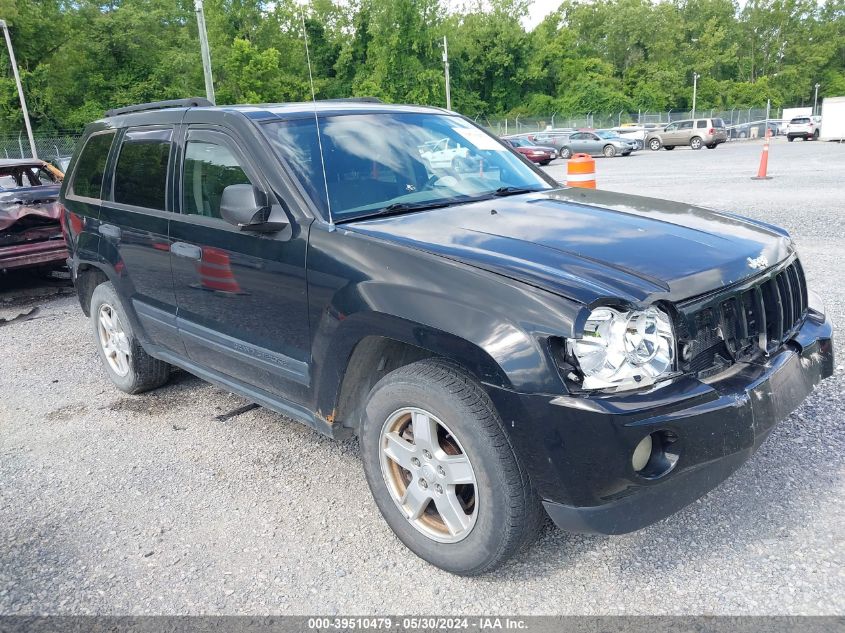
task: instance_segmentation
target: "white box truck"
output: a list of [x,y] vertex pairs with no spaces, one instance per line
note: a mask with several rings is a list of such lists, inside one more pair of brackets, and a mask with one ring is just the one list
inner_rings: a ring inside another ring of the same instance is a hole
[[845,96],[829,97],[822,100],[821,119],[820,140],[837,141],[845,141]]

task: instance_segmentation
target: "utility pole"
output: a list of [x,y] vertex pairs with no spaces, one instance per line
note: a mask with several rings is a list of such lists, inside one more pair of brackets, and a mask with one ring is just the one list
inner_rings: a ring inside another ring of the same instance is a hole
[[212,77],[211,62],[204,15],[203,0],[195,0],[194,4],[197,17],[197,21],[201,48],[206,94],[207,98],[212,104],[216,104]]
[[818,90],[821,84],[817,83],[816,83],[814,87],[815,88],[814,101],[813,111],[813,115],[817,115],[817,106]]
[[692,113],[692,118],[695,118],[696,105],[697,95],[697,79],[701,76],[696,72],[693,73],[694,85],[693,90]]
[[447,110],[451,110],[450,76],[449,75],[448,48],[447,38],[444,34],[443,41],[443,58],[445,74],[446,105]]
[[0,28],[3,28],[6,43],[8,50],[12,68],[22,109],[26,129],[31,150],[32,158],[37,158],[37,154],[26,102],[10,36],[8,26],[5,20],[0,20]]

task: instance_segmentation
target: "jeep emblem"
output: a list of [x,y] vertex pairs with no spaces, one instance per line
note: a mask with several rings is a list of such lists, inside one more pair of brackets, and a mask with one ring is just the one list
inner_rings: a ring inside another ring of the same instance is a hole
[[762,270],[768,267],[769,263],[767,258],[762,254],[756,258],[747,258],[747,262],[749,267],[756,270]]

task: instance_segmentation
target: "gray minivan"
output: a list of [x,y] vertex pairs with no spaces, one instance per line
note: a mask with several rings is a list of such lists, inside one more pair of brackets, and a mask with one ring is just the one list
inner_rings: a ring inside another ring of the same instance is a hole
[[651,150],[656,151],[662,147],[668,150],[680,145],[687,145],[695,150],[699,150],[703,146],[713,150],[717,145],[727,141],[727,131],[723,120],[719,118],[706,118],[676,121],[669,124],[661,130],[651,132],[646,139],[646,144]]

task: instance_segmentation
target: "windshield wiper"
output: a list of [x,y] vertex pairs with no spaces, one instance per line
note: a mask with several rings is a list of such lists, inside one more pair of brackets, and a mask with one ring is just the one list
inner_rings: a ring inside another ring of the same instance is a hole
[[360,220],[375,217],[399,214],[409,212],[446,207],[456,203],[456,200],[437,200],[439,201],[417,202],[406,202],[394,203],[380,209],[362,215],[336,220],[335,224]]
[[499,197],[529,193],[540,191],[542,189],[509,186],[503,186],[495,190],[491,195]]

